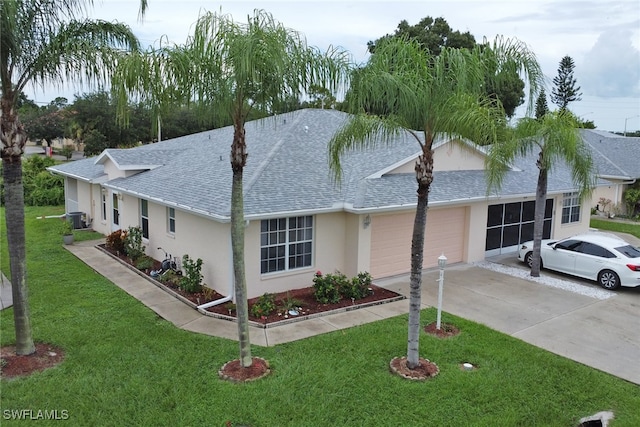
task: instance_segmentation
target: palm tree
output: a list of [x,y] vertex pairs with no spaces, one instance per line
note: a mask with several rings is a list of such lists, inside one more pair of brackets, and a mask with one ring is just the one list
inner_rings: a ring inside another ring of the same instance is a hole
[[538,157],[536,164],[539,170],[537,183],[534,216],[533,246],[531,272],[531,277],[539,277],[541,265],[540,254],[547,189],[548,174],[556,167],[570,167],[574,183],[579,189],[579,196],[582,200],[590,194],[595,183],[592,158],[578,131],[579,124],[574,115],[567,110],[557,112],[548,112],[539,118],[524,118],[518,122],[510,137],[490,149],[486,168],[488,175],[489,188],[499,188],[510,164],[516,156],[525,155],[538,150]]
[[[10,258],[10,264],[16,338],[16,354],[27,355],[35,352],[31,329],[27,287],[25,249],[24,204],[21,157],[28,137],[18,115],[16,105],[20,95],[27,84],[37,85],[74,83],[83,83],[102,80],[124,49],[137,49],[138,41],[127,26],[100,21],[80,20],[86,10],[86,2],[77,0],[2,0],[0,4],[0,77],[2,86],[0,127],[1,149],[5,190],[7,235]],[[141,12],[147,7],[145,0]]]
[[324,54],[308,46],[302,35],[281,25],[268,13],[257,10],[248,20],[247,24],[239,24],[229,15],[205,13],[197,21],[193,34],[184,46],[161,46],[142,55],[132,55],[123,63],[113,82],[120,105],[126,106],[128,97],[135,96],[151,104],[157,104],[158,111],[162,111],[172,104],[189,102],[208,115],[207,119],[215,123],[231,119],[234,129],[230,160],[232,170],[231,223],[232,250],[236,306],[240,347],[240,362],[243,367],[249,367],[253,364],[249,340],[248,311],[244,258],[243,172],[247,159],[247,148],[245,140],[245,124],[250,114],[257,112],[263,115],[273,114],[274,109],[292,97],[299,97],[303,91],[316,84],[335,91],[348,73],[349,65],[345,53],[335,48]]
[[486,77],[504,75],[503,70],[523,71],[533,92],[538,88],[542,74],[534,55],[521,42],[499,39],[491,46],[476,47],[472,50],[444,48],[438,56],[431,55],[414,42],[397,39],[376,47],[376,52],[371,56],[367,65],[354,74],[346,101],[350,110],[356,114],[330,142],[331,166],[339,180],[341,173],[340,156],[348,150],[365,147],[387,141],[402,130],[409,131],[422,151],[415,164],[417,187],[417,204],[411,245],[410,304],[408,335],[407,365],[411,370],[419,366],[419,340],[421,285],[428,196],[433,178],[433,143],[439,137],[467,138],[482,144],[495,142],[504,124],[504,112],[498,101],[487,99],[482,90]]

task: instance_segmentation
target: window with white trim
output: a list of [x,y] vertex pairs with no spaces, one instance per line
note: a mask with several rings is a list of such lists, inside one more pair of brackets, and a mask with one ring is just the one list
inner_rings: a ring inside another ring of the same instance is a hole
[[101,193],[101,217],[102,221],[106,221],[107,219],[107,194],[106,190],[102,190]]
[[312,266],[313,230],[313,216],[301,216],[295,217],[261,220],[261,274],[283,271]]
[[175,232],[176,219],[175,218],[175,209],[171,207],[167,207],[167,231],[172,234],[176,233]]
[[112,206],[113,224],[115,225],[119,225],[119,206],[118,201],[119,201],[117,193],[113,193],[112,196]]
[[575,192],[570,193],[563,193],[563,205],[562,212],[561,223],[564,224],[579,222],[580,220],[581,201],[579,195]]
[[149,230],[148,207],[148,201],[144,199],[140,199],[140,213],[141,211],[140,223],[142,230],[142,237],[148,240],[149,236]]

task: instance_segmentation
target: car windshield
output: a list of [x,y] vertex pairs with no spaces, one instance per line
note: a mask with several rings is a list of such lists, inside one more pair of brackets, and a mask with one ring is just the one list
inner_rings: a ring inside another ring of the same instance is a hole
[[637,248],[630,245],[626,245],[626,246],[617,247],[615,248],[617,251],[630,258],[640,258],[640,249]]

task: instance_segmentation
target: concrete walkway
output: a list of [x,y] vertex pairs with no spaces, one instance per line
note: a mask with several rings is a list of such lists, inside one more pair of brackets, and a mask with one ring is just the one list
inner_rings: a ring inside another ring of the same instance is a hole
[[[640,354],[640,288],[625,288],[611,293],[610,298],[602,299],[551,287],[474,265],[460,264],[446,267],[443,310],[460,317],[477,322],[552,352],[640,385],[640,366],[637,359]],[[140,275],[96,248],[96,241],[76,243],[65,247],[89,266],[150,308],[160,316],[185,330],[236,340],[238,335],[236,323],[204,315],[184,304]],[[406,300],[340,313],[266,329],[250,327],[250,339],[253,345],[272,346],[408,313],[408,304]],[[428,270],[423,273],[423,308],[435,305],[437,301],[439,271]],[[408,296],[409,276],[399,276],[375,283]],[[524,268],[510,255],[492,260],[515,268]],[[588,288],[597,288],[597,284],[542,272],[574,282]]]

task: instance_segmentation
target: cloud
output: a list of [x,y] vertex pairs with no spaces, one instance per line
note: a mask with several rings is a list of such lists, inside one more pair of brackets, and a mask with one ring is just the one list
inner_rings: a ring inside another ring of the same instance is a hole
[[599,96],[606,98],[615,97],[635,97],[640,96],[640,51],[632,45],[633,32],[623,29],[603,31],[593,47],[585,55],[581,66],[576,65],[576,78],[585,94]]

